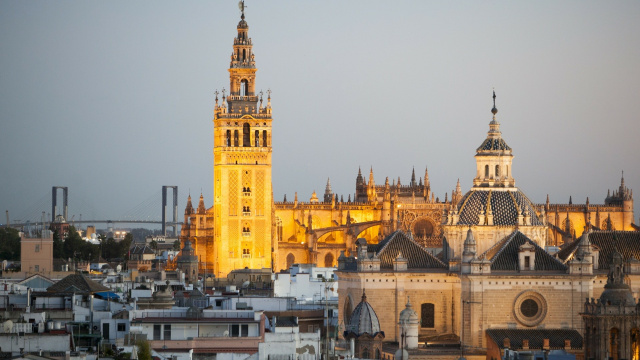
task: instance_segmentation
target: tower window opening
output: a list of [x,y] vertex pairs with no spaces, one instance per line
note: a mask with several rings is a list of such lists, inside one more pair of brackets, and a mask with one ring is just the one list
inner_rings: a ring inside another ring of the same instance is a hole
[[255,147],[260,147],[260,134],[259,130],[256,130],[255,133],[254,137],[255,141]]
[[265,130],[263,130],[263,139],[262,143],[264,147],[267,147],[268,146],[267,139],[267,131]]
[[242,235],[245,236],[250,236],[250,228],[247,226],[246,226],[242,228]]
[[248,81],[249,80],[245,79],[241,81],[240,88],[240,95],[243,96],[247,96],[249,95],[248,88]]
[[239,146],[239,137],[238,130],[234,130],[234,146],[237,147]]
[[495,168],[495,176],[498,177],[500,176],[500,170],[499,165],[496,165]]
[[250,137],[250,126],[248,123],[244,123],[243,128],[243,147],[249,147],[251,146]]
[[489,176],[489,165],[485,165],[485,178],[488,178]]
[[226,133],[226,146],[230,147],[231,145],[231,130],[227,130]]
[[251,213],[250,206],[243,206],[243,215],[247,216],[251,215]]
[[239,61],[240,59],[240,49],[237,49],[236,59],[237,58]]
[[246,49],[243,49],[242,52],[242,60],[243,62],[246,61]]
[[244,248],[242,254],[242,258],[249,258],[251,257],[250,250],[251,249]]

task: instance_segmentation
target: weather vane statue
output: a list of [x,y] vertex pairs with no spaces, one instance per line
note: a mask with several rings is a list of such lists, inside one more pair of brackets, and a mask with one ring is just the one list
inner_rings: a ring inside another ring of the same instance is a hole
[[241,12],[241,15],[243,19],[244,17],[244,12],[246,5],[245,7],[244,0],[240,0],[242,1],[239,1],[238,5]]

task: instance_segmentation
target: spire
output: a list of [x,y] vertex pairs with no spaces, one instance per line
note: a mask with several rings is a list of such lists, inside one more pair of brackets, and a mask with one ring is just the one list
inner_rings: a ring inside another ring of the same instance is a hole
[[512,176],[511,168],[513,155],[512,150],[507,144],[501,136],[500,124],[496,119],[497,112],[495,91],[493,91],[493,108],[490,110],[493,115],[492,119],[489,124],[489,130],[485,139],[482,143],[476,150],[476,157],[477,175],[473,182],[473,187],[485,187],[504,188],[515,187],[515,182]]
[[460,182],[458,177],[456,188],[456,192],[457,194],[461,194],[461,187]]
[[499,128],[500,126],[499,122],[497,122],[496,117],[497,112],[498,114],[498,110],[496,107],[496,98],[495,89],[493,92],[493,108],[490,110],[493,115],[492,121],[490,123],[490,128],[489,135],[493,135],[499,137],[501,133]]
[[206,210],[204,203],[204,201],[202,193],[201,193],[199,201],[198,210],[198,214],[205,214]]
[[327,182],[325,189],[324,198],[324,202],[331,202],[333,197],[333,193],[331,187],[330,179],[328,177]]
[[374,177],[372,167],[370,168],[369,183],[370,187],[372,183],[375,184],[374,181]]
[[185,215],[189,215],[193,214],[193,210],[192,201],[190,194],[189,194],[187,202],[185,209]]
[[428,172],[428,168],[426,167],[425,167],[424,184],[425,186],[429,186],[430,185]]
[[358,187],[360,185],[364,185],[364,179],[361,172],[361,168],[359,166],[358,173],[356,180],[356,187]]
[[416,179],[415,172],[415,168],[413,168],[412,171],[410,186],[413,187],[417,186],[416,185]]

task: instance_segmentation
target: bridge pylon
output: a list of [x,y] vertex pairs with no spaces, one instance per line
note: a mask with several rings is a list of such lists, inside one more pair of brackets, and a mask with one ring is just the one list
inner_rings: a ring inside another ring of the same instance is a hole
[[68,219],[68,187],[64,186],[52,186],[52,210],[51,217],[52,215],[51,223],[55,222],[57,213],[57,194],[59,189],[63,189],[63,216],[66,222]]
[[166,217],[167,197],[167,189],[171,188],[173,195],[173,225],[171,225],[173,228],[173,236],[177,238],[178,214],[178,186],[162,186],[162,232],[166,237],[167,233],[166,227],[167,227]]

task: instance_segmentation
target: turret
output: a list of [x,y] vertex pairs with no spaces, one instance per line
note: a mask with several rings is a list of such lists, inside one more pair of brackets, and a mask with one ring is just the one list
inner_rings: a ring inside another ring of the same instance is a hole
[[390,221],[391,217],[391,193],[389,181],[388,176],[385,181],[385,186],[383,198],[382,220],[382,221],[386,222]]

